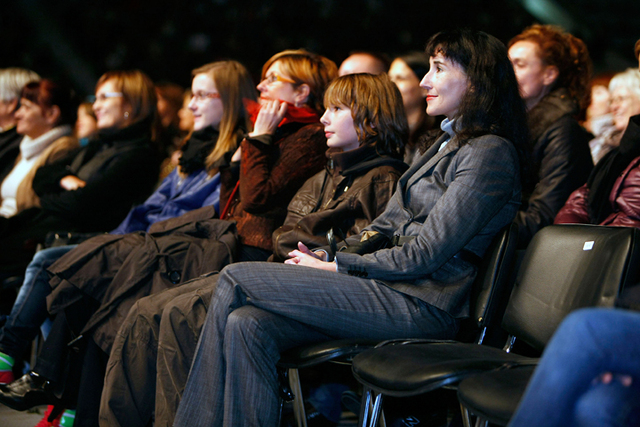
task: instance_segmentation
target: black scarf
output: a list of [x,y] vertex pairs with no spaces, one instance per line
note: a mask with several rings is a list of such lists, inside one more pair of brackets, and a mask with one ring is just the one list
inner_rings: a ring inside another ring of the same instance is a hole
[[610,194],[617,179],[630,163],[634,159],[640,156],[640,114],[630,118],[629,124],[623,135],[619,146],[611,151],[597,163],[590,175],[587,184],[589,191],[588,200],[589,216],[593,224],[599,224],[611,214],[612,208],[609,198]]
[[180,171],[185,174],[189,175],[205,167],[206,158],[214,148],[217,142],[219,134],[213,127],[209,126],[201,130],[194,132],[191,137],[182,148],[182,155],[179,161]]

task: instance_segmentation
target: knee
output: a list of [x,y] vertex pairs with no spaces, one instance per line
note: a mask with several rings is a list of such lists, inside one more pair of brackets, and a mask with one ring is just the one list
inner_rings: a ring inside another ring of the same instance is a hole
[[634,385],[630,387],[624,385],[619,381],[615,379],[609,384],[598,383],[592,386],[578,400],[575,407],[575,420],[578,425],[587,427],[592,426],[613,426],[636,425],[640,419],[640,388]]

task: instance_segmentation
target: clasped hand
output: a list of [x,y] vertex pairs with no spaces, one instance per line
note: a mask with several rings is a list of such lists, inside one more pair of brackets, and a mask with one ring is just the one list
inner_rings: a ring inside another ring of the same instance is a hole
[[334,272],[337,271],[337,266],[335,262],[328,262],[317,253],[313,252],[301,242],[298,242],[298,249],[292,251],[288,254],[291,258],[285,260],[285,264],[292,264],[305,266]]
[[68,191],[76,190],[86,186],[86,182],[79,178],[73,175],[67,175],[61,179],[59,183],[60,187]]

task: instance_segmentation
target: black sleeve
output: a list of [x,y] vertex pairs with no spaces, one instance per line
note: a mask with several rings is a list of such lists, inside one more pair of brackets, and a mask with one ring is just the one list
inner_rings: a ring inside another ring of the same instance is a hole
[[74,190],[48,194],[41,197],[41,203],[42,209],[69,219],[87,220],[91,221],[110,216],[124,216],[133,204],[139,199],[143,198],[157,180],[158,176],[158,159],[151,149],[134,149],[114,157],[103,170],[88,180],[85,187]]
[[73,161],[85,148],[78,148],[70,152],[65,156],[57,161],[50,164],[44,165],[37,170],[33,180],[32,187],[36,194],[41,198],[51,193],[58,193],[64,190],[60,186],[60,180],[66,176],[70,175],[74,175],[68,168]]

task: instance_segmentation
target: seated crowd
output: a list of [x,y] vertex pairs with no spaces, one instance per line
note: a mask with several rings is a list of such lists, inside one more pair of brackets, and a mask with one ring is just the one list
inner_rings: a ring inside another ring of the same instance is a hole
[[[71,88],[18,67],[0,70],[0,279],[4,288],[14,285],[18,292],[10,313],[0,313],[0,403],[20,411],[48,404],[41,426],[229,426],[278,425],[281,415],[280,384],[276,367],[281,352],[296,346],[333,339],[362,337],[380,341],[397,338],[453,339],[469,311],[470,289],[490,242],[504,227],[515,221],[519,248],[524,250],[537,231],[555,222],[640,227],[640,135],[640,69],[615,74],[607,85],[591,84],[591,60],[584,42],[554,26],[532,25],[505,45],[491,35],[467,29],[433,34],[424,52],[409,52],[392,59],[376,53],[355,50],[339,67],[326,57],[300,49],[278,52],[264,64],[257,87],[243,64],[232,59],[206,64],[191,71],[191,91],[169,83],[155,83],[140,70],[106,72],[96,83],[94,103],[80,103]],[[640,383],[637,362],[588,365],[595,357],[579,358],[581,374],[563,375],[566,396],[548,378],[548,371],[563,371],[567,358],[560,336],[546,350],[512,425],[544,425],[554,407],[557,425],[579,425],[607,382],[634,391]],[[22,376],[23,361],[34,338],[41,333],[46,337],[34,365]],[[601,425],[628,425],[640,412],[638,402],[621,404],[627,417]],[[637,313],[592,314],[628,325],[638,324]],[[558,332],[568,336],[589,319],[583,313]],[[610,338],[621,350],[639,334],[628,327],[628,338]],[[330,426],[339,420],[317,407]],[[563,398],[543,398],[552,389]],[[595,92],[606,94],[603,109]],[[589,106],[586,122],[577,121]],[[640,39],[634,49],[640,62]]]

